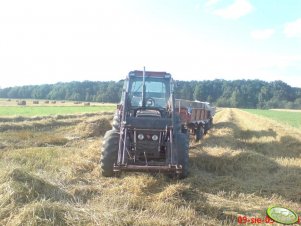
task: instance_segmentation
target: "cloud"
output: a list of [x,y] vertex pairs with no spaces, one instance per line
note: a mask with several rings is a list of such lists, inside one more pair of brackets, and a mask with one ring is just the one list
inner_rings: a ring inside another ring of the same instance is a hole
[[221,0],[207,0],[206,5],[207,6],[211,6],[216,4]]
[[251,36],[253,39],[260,40],[264,40],[270,38],[275,32],[275,30],[273,29],[264,29],[262,30],[255,30],[251,32]]
[[292,22],[286,24],[284,28],[284,33],[287,37],[291,38],[294,37],[301,38],[301,18],[297,19],[296,21]]
[[221,17],[227,19],[237,19],[250,13],[253,9],[253,7],[248,0],[235,0],[233,4],[225,8],[219,9],[214,10],[213,14]]

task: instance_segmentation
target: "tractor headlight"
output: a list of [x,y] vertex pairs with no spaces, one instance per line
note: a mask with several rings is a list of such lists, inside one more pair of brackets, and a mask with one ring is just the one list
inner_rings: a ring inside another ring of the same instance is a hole
[[158,136],[157,135],[153,135],[152,138],[153,141],[157,141],[158,140]]
[[142,134],[138,134],[138,138],[139,140],[143,140],[144,139],[144,135]]

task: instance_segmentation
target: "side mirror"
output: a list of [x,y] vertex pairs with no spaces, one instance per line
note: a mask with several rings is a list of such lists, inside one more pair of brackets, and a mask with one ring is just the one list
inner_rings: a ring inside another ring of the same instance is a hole
[[120,110],[122,109],[122,104],[117,104],[117,109]]

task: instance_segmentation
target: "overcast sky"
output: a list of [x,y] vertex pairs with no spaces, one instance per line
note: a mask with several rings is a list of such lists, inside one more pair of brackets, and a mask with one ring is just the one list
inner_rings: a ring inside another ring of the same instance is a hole
[[116,0],[98,1],[54,0],[50,1],[40,0],[10,0],[0,2],[0,87],[87,80],[98,81],[123,79],[129,71],[146,67],[147,70],[168,71],[178,80],[239,79],[282,80],[292,86],[301,87],[301,0],[295,0]]

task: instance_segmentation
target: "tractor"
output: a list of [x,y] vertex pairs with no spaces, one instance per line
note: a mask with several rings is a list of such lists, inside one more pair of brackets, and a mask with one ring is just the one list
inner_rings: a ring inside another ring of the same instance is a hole
[[106,177],[110,177],[118,175],[124,171],[137,171],[165,173],[173,177],[179,178],[183,178],[187,177],[189,168],[189,136],[186,128],[182,126],[180,116],[175,107],[174,84],[171,74],[165,72],[141,71],[130,71],[125,79],[120,104],[117,105],[117,109],[114,116],[112,129],[106,132],[104,137],[100,162],[102,175]]

